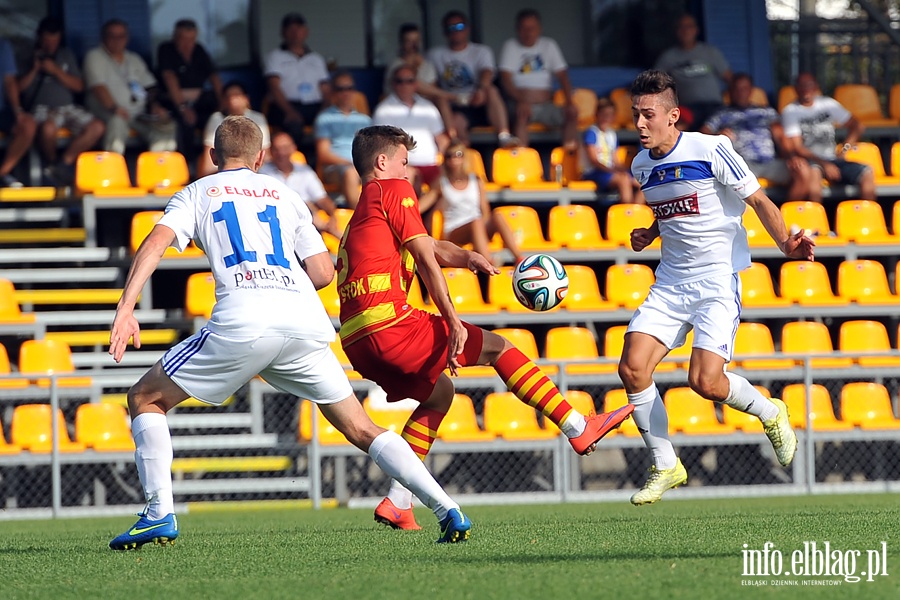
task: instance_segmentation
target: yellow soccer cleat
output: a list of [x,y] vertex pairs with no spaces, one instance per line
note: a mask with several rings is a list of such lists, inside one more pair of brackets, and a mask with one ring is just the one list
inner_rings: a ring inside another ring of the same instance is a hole
[[670,469],[660,470],[653,466],[650,469],[650,475],[642,488],[631,497],[631,503],[637,506],[652,503],[659,501],[665,492],[687,483],[687,473],[679,457],[674,467]]
[[797,438],[790,425],[788,410],[784,402],[777,398],[770,398],[771,402],[775,404],[778,408],[778,414],[773,418],[763,422],[763,427],[766,434],[772,444],[779,462],[783,466],[787,467],[791,464],[797,447]]

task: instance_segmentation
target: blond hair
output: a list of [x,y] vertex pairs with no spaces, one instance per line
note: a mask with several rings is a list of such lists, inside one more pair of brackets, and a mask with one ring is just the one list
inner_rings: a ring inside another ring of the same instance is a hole
[[218,164],[223,165],[230,160],[239,160],[249,165],[253,164],[262,148],[262,133],[258,125],[247,117],[237,115],[226,117],[215,131],[214,146]]

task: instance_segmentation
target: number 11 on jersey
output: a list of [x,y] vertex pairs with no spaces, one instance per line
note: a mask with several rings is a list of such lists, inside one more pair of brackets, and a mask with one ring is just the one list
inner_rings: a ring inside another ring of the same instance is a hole
[[[223,202],[220,209],[212,213],[214,222],[224,222],[232,249],[232,254],[225,256],[224,260],[226,267],[232,267],[244,262],[257,262],[257,252],[245,248],[240,225],[233,202]],[[281,228],[275,206],[267,205],[264,211],[257,213],[258,220],[269,225],[270,233],[272,240],[272,254],[265,254],[266,264],[289,269],[291,265],[285,255],[282,243]]]

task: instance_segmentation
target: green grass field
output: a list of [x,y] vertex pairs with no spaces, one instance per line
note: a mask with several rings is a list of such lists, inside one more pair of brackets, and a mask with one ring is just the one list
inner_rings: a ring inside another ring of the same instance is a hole
[[[143,550],[121,553],[107,549],[108,540],[132,524],[130,517],[0,523],[0,598],[19,598],[306,598],[409,598],[427,600],[442,598],[565,598],[575,600],[598,598],[717,598],[800,597],[900,598],[900,496],[865,495],[700,501],[668,500],[654,506],[635,508],[627,504],[581,504],[468,508],[467,512],[474,523],[472,539],[463,545],[436,545],[437,525],[427,510],[417,512],[422,532],[396,532],[373,523],[370,510],[331,509],[319,511],[296,509],[245,510],[186,514],[180,517],[181,536],[173,547],[144,546]],[[780,587],[772,582],[779,577],[759,577],[770,585],[759,587],[742,586],[742,545],[761,550],[767,540],[784,553],[787,568],[792,551],[803,547],[803,541],[830,542],[832,549],[863,551],[855,572],[866,570],[866,551],[887,542],[887,576],[833,587]]]

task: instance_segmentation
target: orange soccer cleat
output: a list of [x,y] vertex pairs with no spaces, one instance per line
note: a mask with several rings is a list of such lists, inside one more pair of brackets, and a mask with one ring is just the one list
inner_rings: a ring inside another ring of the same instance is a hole
[[634,409],[633,405],[627,404],[614,411],[586,417],[586,424],[585,431],[580,435],[568,440],[577,454],[582,455],[589,455],[594,449],[594,445],[611,431],[619,427],[630,416]]
[[412,530],[420,530],[421,528],[416,522],[412,508],[402,509],[397,508],[390,499],[386,497],[379,504],[375,509],[374,518],[376,522],[389,526],[395,529]]

